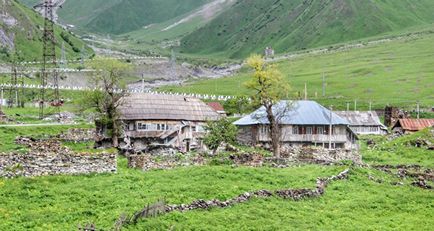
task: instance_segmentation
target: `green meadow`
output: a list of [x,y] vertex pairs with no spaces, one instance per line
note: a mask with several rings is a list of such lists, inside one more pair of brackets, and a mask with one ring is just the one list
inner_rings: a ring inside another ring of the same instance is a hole
[[[407,107],[413,109],[419,100],[423,108],[430,108],[434,103],[434,45],[434,34],[430,33],[425,34],[412,36],[390,42],[325,54],[302,55],[292,59],[274,63],[282,73],[285,79],[291,86],[291,90],[288,94],[288,98],[295,98],[304,97],[305,83],[307,86],[308,98],[318,101],[327,106],[333,105],[338,108],[345,109],[348,101],[352,110],[356,102],[357,108],[367,109],[371,101],[374,108],[383,108],[388,104]],[[181,86],[166,86],[159,89],[163,91],[208,94],[244,96],[250,94],[244,83],[248,81],[252,73],[249,69],[244,67],[233,76],[219,79],[207,79],[189,82]],[[323,98],[323,76],[325,80],[325,95]]]
[[[328,166],[298,164],[288,168],[253,167],[236,167],[218,163],[200,167],[185,167],[168,170],[155,170],[147,172],[127,168],[127,160],[123,157],[118,157],[118,172],[114,174],[100,174],[69,176],[55,176],[9,179],[0,179],[0,230],[76,230],[78,225],[95,224],[98,230],[111,230],[119,217],[123,214],[131,214],[149,204],[163,199],[169,204],[186,204],[198,199],[210,200],[215,199],[226,200],[245,192],[263,189],[274,190],[292,188],[314,188],[317,178],[335,175],[349,167],[344,165]],[[135,225],[126,226],[124,230],[371,230],[430,230],[434,223],[432,216],[434,209],[434,194],[432,190],[424,190],[410,185],[413,179],[403,179],[366,167],[353,167],[348,180],[331,182],[323,197],[298,201],[287,200],[276,197],[265,199],[256,198],[248,202],[223,209],[198,210],[183,213],[175,212],[153,218],[141,220]],[[414,135],[400,138],[390,142],[382,138],[374,137],[377,143],[374,147],[363,146],[362,152],[364,161],[369,164],[418,164],[430,169],[434,167],[433,152],[412,146],[411,142],[418,139],[426,139],[432,141],[433,136],[428,130]],[[70,127],[61,126],[49,127],[42,126],[30,128],[22,127],[6,128],[0,126],[0,151],[16,151],[25,152],[24,148],[12,143],[17,135],[24,135],[39,138],[60,133]],[[88,143],[65,143],[75,151],[88,151],[92,145]],[[78,125],[74,127],[90,127],[87,125]],[[404,185],[395,185],[400,181]]]

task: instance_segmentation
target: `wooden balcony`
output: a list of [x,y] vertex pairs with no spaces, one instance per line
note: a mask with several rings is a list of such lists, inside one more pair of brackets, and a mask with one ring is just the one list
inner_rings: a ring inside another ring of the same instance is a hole
[[[328,143],[330,138],[329,135],[309,134],[300,135],[296,134],[288,134],[290,135],[285,135],[282,137],[282,141],[285,142],[301,142],[322,143]],[[343,143],[347,142],[347,136],[345,135],[332,135],[330,140],[334,143]],[[259,141],[264,142],[268,142],[272,140],[268,136],[260,135],[259,137]]]

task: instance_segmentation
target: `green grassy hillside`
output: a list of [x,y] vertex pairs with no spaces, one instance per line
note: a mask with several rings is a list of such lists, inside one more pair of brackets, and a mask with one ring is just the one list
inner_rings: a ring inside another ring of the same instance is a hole
[[273,46],[278,53],[303,49],[359,39],[389,32],[412,26],[434,23],[434,0],[421,0],[417,1],[403,0],[364,1],[354,0],[295,0],[291,1],[281,0],[239,0],[233,7],[222,14],[204,27],[196,31],[183,39],[183,51],[187,53],[210,54],[222,52],[227,56],[234,58],[246,57],[253,52],[260,52],[267,46]]
[[[333,105],[342,109],[346,108],[346,102],[351,102],[352,109],[354,100],[358,100],[358,108],[367,108],[372,99],[374,107],[382,108],[388,103],[403,106],[415,106],[417,101],[421,102],[425,108],[430,108],[434,103],[434,55],[434,30],[432,29],[419,36],[414,35],[390,42],[365,46],[367,47],[325,54],[306,54],[293,59],[276,63],[277,67],[283,74],[285,80],[289,82],[292,88],[289,96],[293,98],[297,97],[299,91],[303,96],[305,82],[307,85],[309,98],[316,100],[328,106]],[[188,83],[183,86],[164,87],[160,90],[170,91],[208,94],[235,95],[242,96],[250,93],[243,84],[251,77],[251,72],[244,67],[239,73],[232,77],[208,80],[204,80]],[[322,77],[324,73],[326,80],[326,97],[322,97]]]
[[[28,61],[41,60],[43,42],[42,44],[42,37],[43,19],[40,15],[16,1],[10,1],[10,4],[4,5],[6,9],[5,10],[8,19],[16,22],[12,24],[7,23],[3,20],[0,20],[0,31],[4,32],[14,43],[15,49],[20,59]],[[57,43],[57,52],[60,56],[60,47],[64,41],[67,58],[71,59],[80,57],[80,51],[84,44],[82,41],[60,27],[56,26],[55,31]],[[7,61],[10,56],[12,47],[6,46],[0,52],[0,61]],[[88,47],[86,53],[91,54],[92,52]]]

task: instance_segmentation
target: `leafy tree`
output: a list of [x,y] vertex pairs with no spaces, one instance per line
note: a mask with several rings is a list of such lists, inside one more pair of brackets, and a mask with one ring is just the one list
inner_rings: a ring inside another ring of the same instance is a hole
[[118,138],[120,134],[120,130],[121,126],[119,118],[119,112],[118,108],[122,105],[122,98],[126,96],[125,86],[120,79],[128,73],[130,65],[116,60],[100,59],[95,59],[90,65],[90,67],[97,71],[95,73],[92,77],[93,84],[96,90],[87,92],[81,106],[85,108],[93,108],[98,114],[98,122],[100,126],[109,130],[113,147],[118,147]]
[[280,157],[280,145],[281,129],[279,125],[281,116],[277,115],[277,111],[273,113],[273,106],[279,101],[287,95],[289,89],[289,85],[283,81],[281,74],[274,65],[267,64],[261,55],[252,55],[247,60],[247,64],[255,71],[251,79],[251,80],[245,85],[255,93],[251,96],[255,103],[264,107],[266,111],[267,117],[270,124],[270,135],[274,157]]
[[233,98],[224,102],[224,108],[228,115],[241,114],[251,111],[253,109],[252,106],[249,101],[248,98],[242,97],[237,97]]
[[213,151],[213,154],[217,154],[216,153],[218,149],[223,143],[232,144],[235,142],[237,133],[237,127],[230,122],[227,118],[223,118],[217,121],[210,121],[207,123],[207,127],[205,128],[208,133],[207,134],[204,138],[204,144]]

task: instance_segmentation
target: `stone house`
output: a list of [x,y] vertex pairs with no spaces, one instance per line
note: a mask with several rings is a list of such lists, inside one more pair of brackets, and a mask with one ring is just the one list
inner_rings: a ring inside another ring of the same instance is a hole
[[393,132],[396,132],[404,134],[409,134],[420,131],[426,128],[434,126],[434,119],[399,119],[392,128]]
[[389,132],[386,126],[382,124],[379,117],[375,111],[368,111],[364,112],[360,111],[335,111],[336,114],[342,118],[346,119],[349,123],[350,129],[358,135],[385,135]]
[[[318,147],[329,148],[330,144],[332,149],[340,149],[351,150],[358,149],[357,136],[349,127],[349,123],[343,118],[317,103],[313,101],[281,101],[274,106],[273,110],[280,123],[282,132],[281,137],[282,147],[305,147],[314,146]],[[263,107],[233,123],[239,127],[238,141],[243,144],[248,145],[256,145],[267,146],[271,141],[269,124],[264,106]]]
[[120,146],[124,149],[130,149],[136,151],[147,151],[160,148],[170,148],[185,152],[194,149],[202,148],[203,145],[201,140],[206,133],[204,127],[207,121],[219,120],[220,115],[210,107],[199,99],[180,96],[142,93],[144,94],[134,94],[123,98],[120,108],[120,118],[124,126],[124,133],[121,138]]

